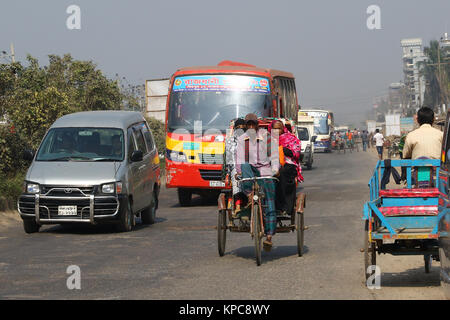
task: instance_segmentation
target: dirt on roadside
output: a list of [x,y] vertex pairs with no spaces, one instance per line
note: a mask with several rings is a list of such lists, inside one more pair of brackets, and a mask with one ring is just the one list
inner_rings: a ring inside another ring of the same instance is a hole
[[9,210],[7,211],[0,211],[0,228],[7,228],[13,226],[11,225],[16,225],[20,223],[21,219],[18,212],[13,210]]

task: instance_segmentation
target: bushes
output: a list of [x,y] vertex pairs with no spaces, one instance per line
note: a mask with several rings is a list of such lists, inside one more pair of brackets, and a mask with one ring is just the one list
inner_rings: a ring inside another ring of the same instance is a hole
[[162,121],[158,120],[155,118],[146,116],[145,118],[149,125],[154,137],[155,141],[159,154],[165,154],[166,135],[165,134],[165,125]]
[[25,176],[25,171],[18,173],[15,175],[9,177],[6,175],[0,173],[0,211],[9,209],[13,209],[16,205],[18,198],[22,192],[24,178]]

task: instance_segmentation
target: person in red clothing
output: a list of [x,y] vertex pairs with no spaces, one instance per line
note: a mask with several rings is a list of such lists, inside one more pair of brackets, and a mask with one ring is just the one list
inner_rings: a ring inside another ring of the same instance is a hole
[[296,180],[302,182],[304,179],[302,175],[300,162],[301,142],[296,136],[287,130],[287,129],[280,120],[274,120],[269,127],[272,139],[278,137],[280,146],[284,154],[285,162],[280,170],[279,181],[277,187],[276,208],[286,214],[292,214],[296,195]]

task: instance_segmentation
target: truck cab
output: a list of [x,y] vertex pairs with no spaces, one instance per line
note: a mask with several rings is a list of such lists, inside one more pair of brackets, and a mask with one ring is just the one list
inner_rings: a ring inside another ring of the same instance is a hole
[[309,170],[311,169],[314,161],[314,144],[317,137],[313,136],[314,132],[314,120],[310,117],[303,117],[306,118],[311,118],[311,121],[308,121],[308,119],[299,119],[297,127],[297,135],[301,143],[301,163],[306,166]]

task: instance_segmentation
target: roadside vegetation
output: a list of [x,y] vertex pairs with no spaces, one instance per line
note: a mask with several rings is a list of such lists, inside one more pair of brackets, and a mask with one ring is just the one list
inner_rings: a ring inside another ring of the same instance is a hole
[[[137,99],[122,91],[118,81],[109,79],[102,73],[92,61],[81,61],[75,60],[69,55],[60,56],[49,55],[49,63],[45,66],[40,66],[38,60],[29,55],[25,64],[19,62],[8,64],[0,64],[0,130],[0,210],[4,209],[7,203],[15,203],[22,190],[22,184],[28,164],[21,159],[25,150],[36,150],[41,140],[48,129],[56,119],[66,114],[82,111],[132,109],[138,108]],[[164,125],[156,119],[148,119],[158,145],[159,150],[163,153],[164,145]]]

